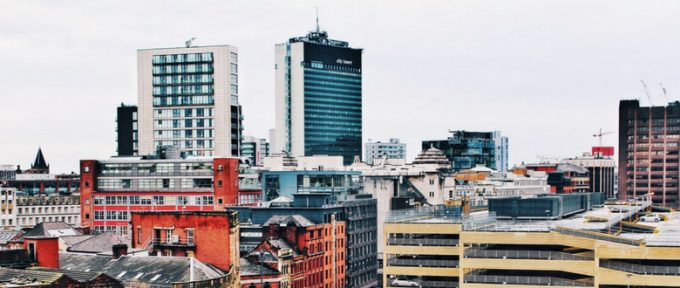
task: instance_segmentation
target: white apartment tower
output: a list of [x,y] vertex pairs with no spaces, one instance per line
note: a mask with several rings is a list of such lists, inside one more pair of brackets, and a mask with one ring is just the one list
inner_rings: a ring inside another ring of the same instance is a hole
[[238,52],[236,47],[228,45],[193,47],[187,41],[187,47],[173,48],[147,49],[138,50],[138,111],[139,155],[153,154],[160,146],[175,145],[186,155],[205,156],[239,156],[242,128],[241,108],[238,102]]

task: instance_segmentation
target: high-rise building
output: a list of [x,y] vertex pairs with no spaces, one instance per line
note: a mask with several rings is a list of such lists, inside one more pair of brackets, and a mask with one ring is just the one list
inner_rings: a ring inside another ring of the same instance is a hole
[[225,157],[226,156],[239,156],[242,127],[241,108],[238,101],[238,48],[228,45],[215,46],[147,49],[138,50],[138,92],[139,154],[146,155],[154,153],[158,147],[173,145],[179,147],[180,151],[188,155]]
[[276,143],[276,129],[269,129],[268,134],[269,145],[270,153],[281,153],[281,150],[275,150],[277,146]]
[[430,140],[422,141],[422,150],[426,150],[433,147],[443,151],[452,164],[453,171],[458,171],[473,168],[478,165],[483,165],[490,168],[501,171],[507,171],[508,161],[508,138],[501,135],[500,131],[488,132],[477,132],[460,130],[458,131],[449,131],[453,135],[445,140]]
[[370,141],[365,144],[366,155],[365,162],[372,165],[375,159],[387,158],[388,159],[406,159],[406,143],[400,143],[400,140],[396,138],[392,138],[387,142],[380,142],[382,141],[372,142]]
[[276,45],[276,137],[274,151],[286,150],[293,156],[331,155],[342,156],[345,164],[350,164],[355,156],[362,157],[362,49],[350,47],[348,42],[329,39],[328,34],[317,27],[316,31],[312,32],[302,37],[291,38],[288,42]]
[[250,162],[249,164],[254,166],[258,166],[262,165],[264,157],[269,156],[270,150],[270,145],[266,139],[253,137],[254,136],[245,136],[241,145],[241,156],[248,158]]
[[496,170],[501,171],[508,171],[508,137],[502,136],[500,131],[494,131],[493,136],[496,150],[495,154]]
[[619,108],[619,151],[618,186],[620,199],[626,199],[652,193],[654,202],[668,206],[678,207],[680,203],[679,159],[680,155],[680,101],[672,102],[665,106],[641,107],[638,100],[621,100]]
[[121,104],[121,106],[117,108],[117,119],[116,117],[117,126],[116,130],[117,136],[116,140],[117,142],[117,156],[129,156],[138,155],[138,121],[137,106],[133,105],[127,105]]

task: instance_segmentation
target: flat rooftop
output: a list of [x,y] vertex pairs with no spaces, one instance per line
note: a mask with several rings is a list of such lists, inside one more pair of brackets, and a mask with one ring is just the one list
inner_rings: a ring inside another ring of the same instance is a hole
[[612,205],[606,205],[558,219],[497,219],[494,213],[487,211],[481,211],[462,216],[453,214],[447,210],[439,210],[428,207],[423,207],[415,209],[391,211],[385,223],[436,224],[461,224],[464,231],[515,232],[527,232],[574,231],[580,234],[604,240],[617,241],[630,244],[643,243],[648,246],[673,246],[680,247],[680,212],[649,212],[658,215],[663,219],[659,222],[649,221],[635,221],[635,214],[643,215],[647,209],[651,207],[651,202],[638,202],[634,203],[619,203]]

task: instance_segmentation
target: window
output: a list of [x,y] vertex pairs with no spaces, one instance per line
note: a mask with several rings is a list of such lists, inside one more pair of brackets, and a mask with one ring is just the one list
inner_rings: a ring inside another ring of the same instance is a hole
[[188,245],[193,245],[194,241],[194,230],[192,229],[187,229],[186,232],[187,240],[186,238],[187,244]]
[[153,196],[154,204],[157,205],[164,205],[164,196]]

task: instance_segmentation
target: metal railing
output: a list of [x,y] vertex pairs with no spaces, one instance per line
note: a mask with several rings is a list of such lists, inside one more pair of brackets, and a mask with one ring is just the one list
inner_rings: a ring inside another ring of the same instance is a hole
[[[421,288],[430,287],[434,288],[455,287],[459,287],[459,283],[456,281],[441,281],[423,280],[420,280],[412,282],[415,283],[419,286],[416,287],[423,287]],[[398,283],[394,283],[396,279],[392,279],[388,281],[388,286],[391,287],[414,287],[412,286],[406,286],[409,284],[403,285],[398,285]]]
[[415,246],[459,246],[459,239],[429,239],[407,238],[388,238],[388,245],[392,245]]
[[638,246],[644,243],[642,240],[637,240],[624,238],[607,234],[594,232],[562,227],[557,227],[552,230],[561,234],[574,236],[606,241],[622,244]]
[[457,239],[429,239],[407,238],[388,238],[387,241],[387,245],[392,245],[415,246],[458,246],[459,240]]
[[608,260],[601,260],[600,263],[600,267],[605,268],[621,271],[643,275],[659,275],[680,276],[680,266],[657,266],[636,264],[616,261]]
[[515,276],[499,275],[466,275],[464,278],[465,283],[476,283],[499,284],[531,285],[554,286],[563,286],[586,287],[593,287],[594,283],[585,283],[567,279],[552,277]]
[[503,259],[531,259],[554,260],[566,260],[585,261],[594,260],[589,258],[556,251],[523,250],[494,250],[484,249],[470,248],[465,250],[464,255],[467,258],[480,258]]
[[170,239],[160,238],[155,238],[151,239],[151,244],[161,246],[195,246],[195,240],[193,239],[181,238]]
[[388,259],[388,264],[391,266],[419,267],[450,268],[456,268],[459,264],[459,260],[445,260],[423,259],[402,259],[395,258],[391,259]]

